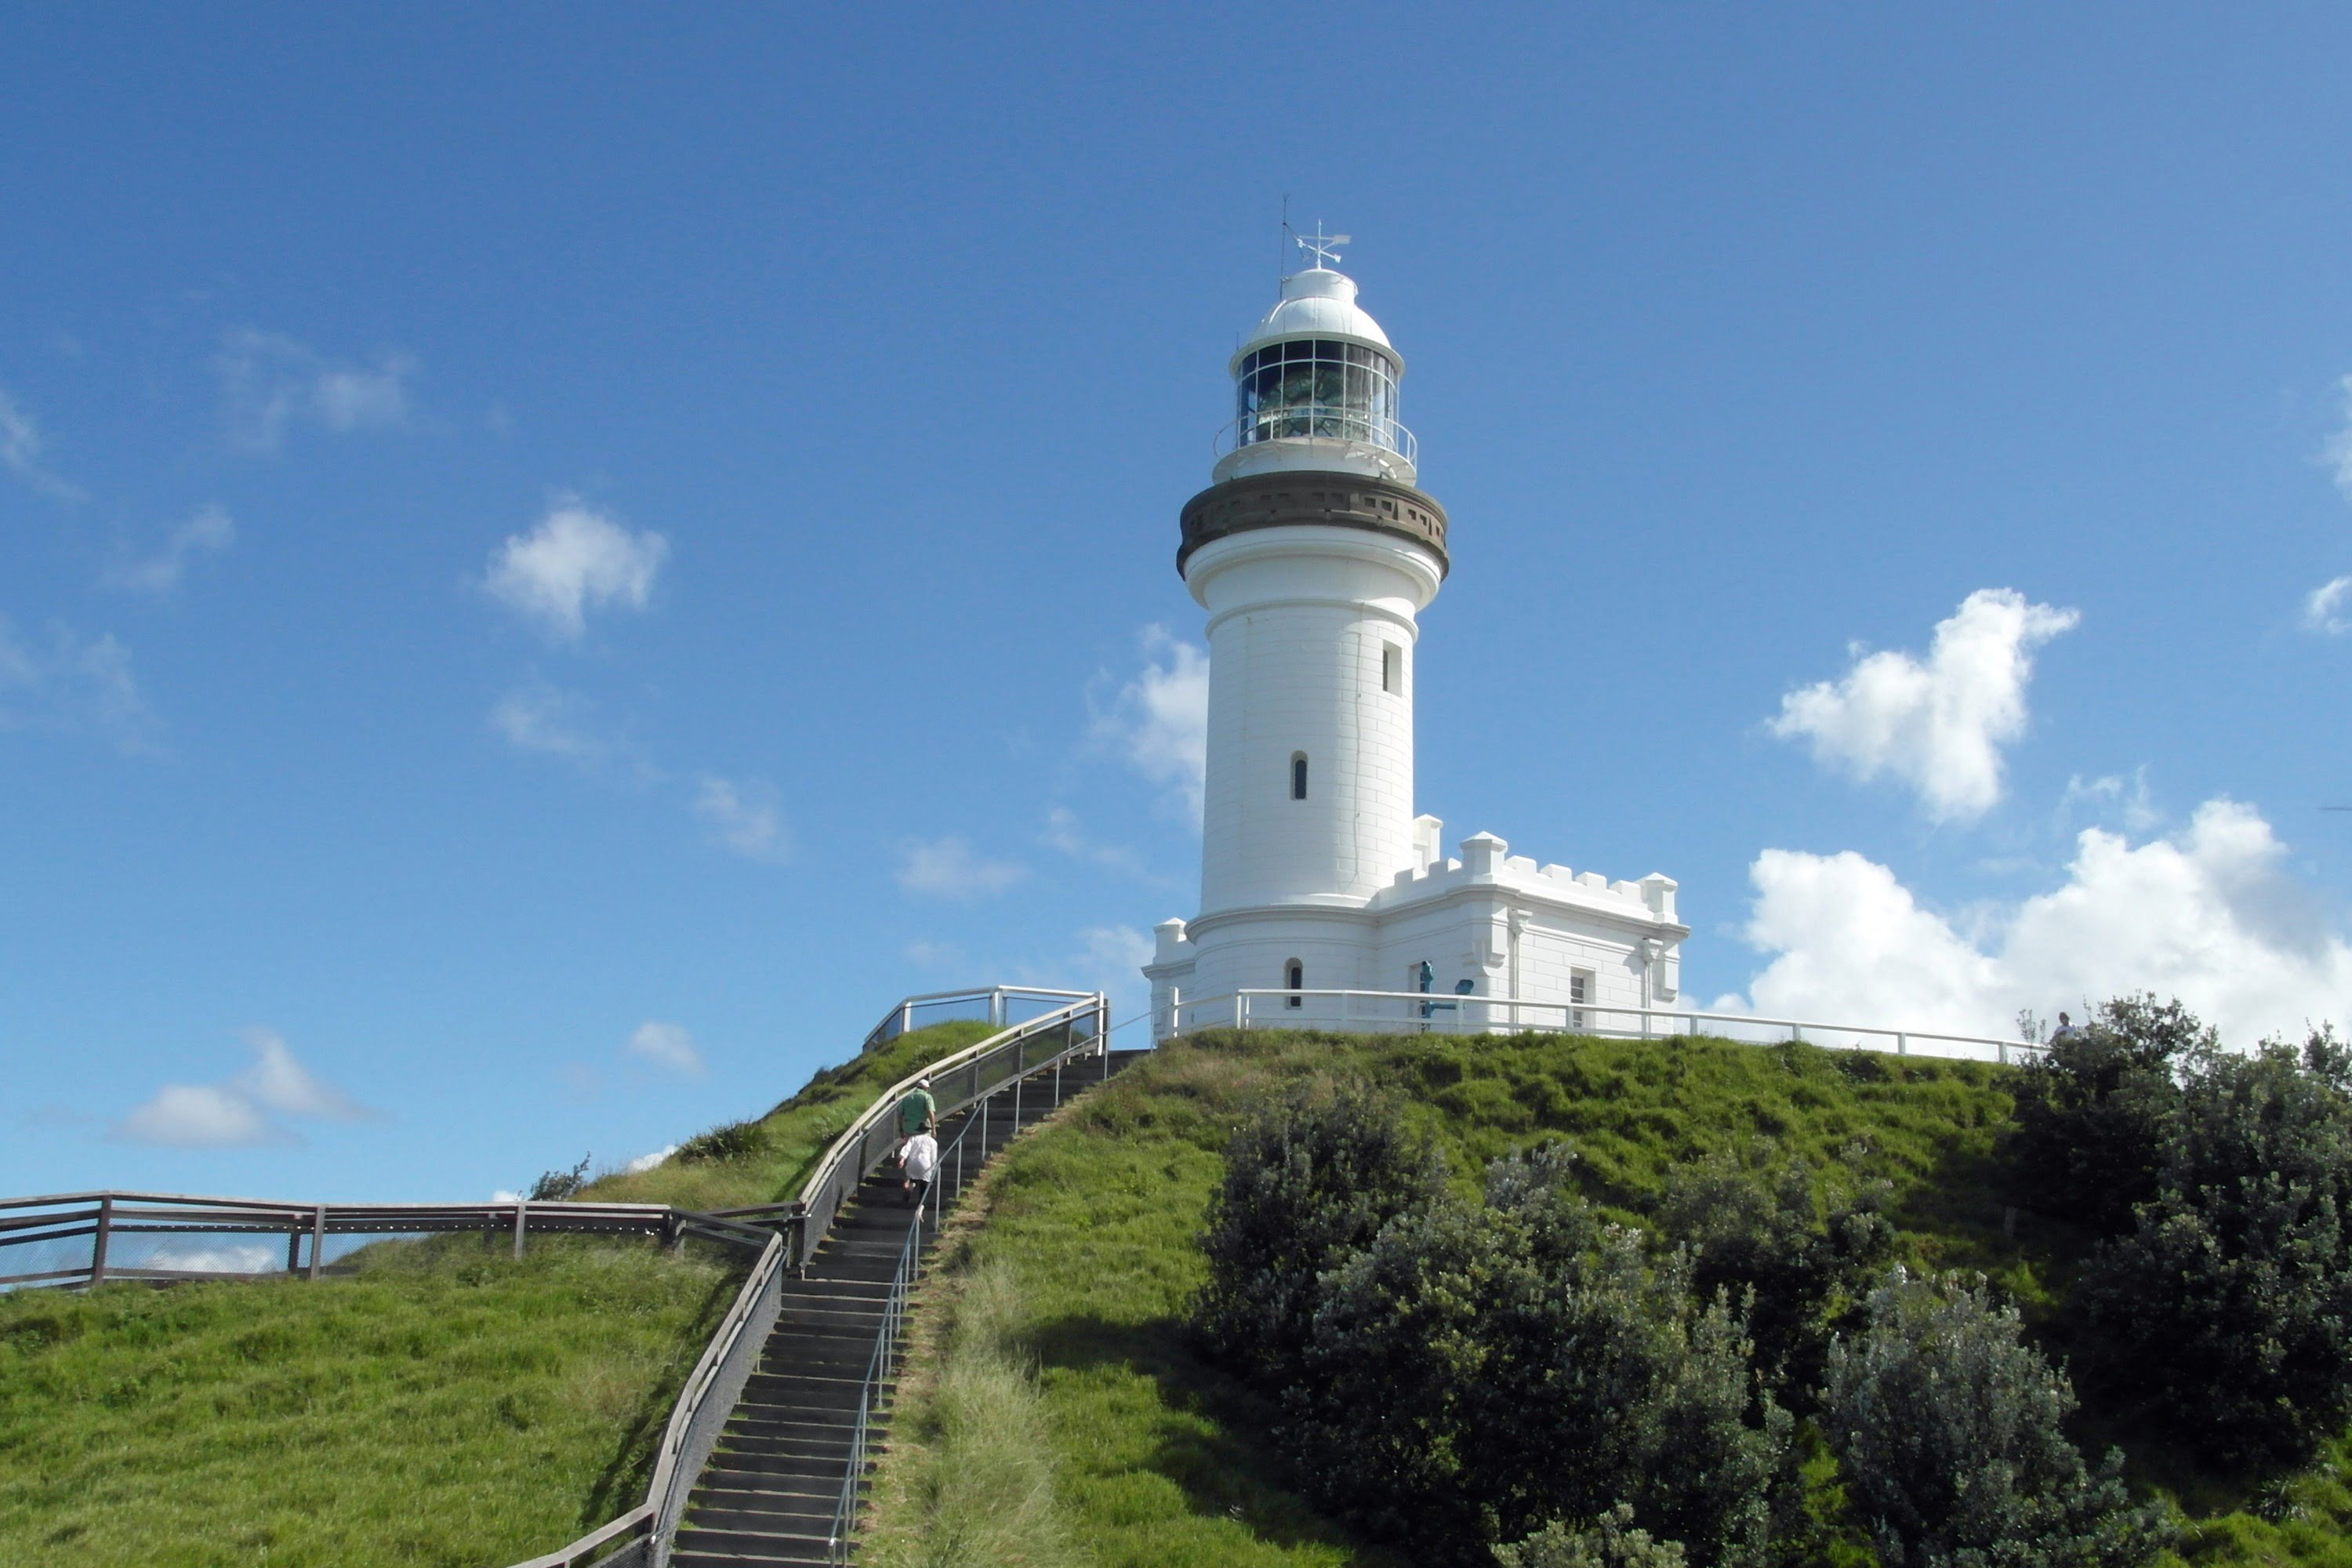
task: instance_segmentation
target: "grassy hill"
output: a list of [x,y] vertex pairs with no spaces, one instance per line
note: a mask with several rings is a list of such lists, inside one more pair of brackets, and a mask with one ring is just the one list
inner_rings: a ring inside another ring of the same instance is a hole
[[[1583,1154],[1591,1197],[1635,1223],[1673,1167],[1760,1135],[1820,1168],[1842,1163],[1895,1185],[1893,1215],[1913,1264],[1980,1270],[2042,1320],[2078,1262],[2083,1237],[2006,1209],[1994,1184],[1994,1145],[2011,1113],[2007,1070],[1979,1064],[1703,1040],[1625,1041],[1572,1037],[1339,1037],[1255,1031],[1201,1037],[1160,1050],[1010,1150],[991,1171],[927,1289],[930,1300],[887,1461],[869,1563],[904,1568],[1004,1563],[1110,1568],[1315,1568],[1345,1563],[1387,1568],[1397,1560],[1351,1539],[1283,1489],[1283,1458],[1265,1438],[1271,1411],[1196,1353],[1181,1321],[1205,1272],[1194,1243],[1230,1132],[1269,1094],[1297,1081],[1349,1075],[1392,1088],[1442,1147],[1466,1189],[1490,1157],[1552,1137],[1570,1138]],[[2140,1486],[2164,1488],[2197,1520],[2184,1551],[2199,1563],[2351,1564],[2352,1473],[2341,1445],[2320,1469],[2253,1498],[2191,1469],[2152,1432],[2085,1432],[2089,1444],[2125,1443]]]
[[[640,1500],[653,1447],[681,1384],[735,1295],[746,1256],[698,1244],[676,1258],[641,1242],[535,1237],[522,1263],[467,1236],[366,1247],[352,1276],[325,1279],[107,1285],[86,1294],[30,1290],[0,1295],[0,1557],[60,1568],[108,1565],[388,1564],[494,1568],[550,1550]],[[981,1023],[951,1023],[916,1032],[869,1056],[825,1071],[763,1117],[703,1136],[700,1148],[719,1155],[593,1180],[582,1196],[710,1209],[793,1197],[825,1146],[878,1092],[919,1065],[991,1032]]]

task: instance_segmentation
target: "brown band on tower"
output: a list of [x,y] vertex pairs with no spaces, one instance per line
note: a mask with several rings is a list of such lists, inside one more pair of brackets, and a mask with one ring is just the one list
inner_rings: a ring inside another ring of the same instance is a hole
[[1429,549],[1438,559],[1441,576],[1448,570],[1445,511],[1432,497],[1412,488],[1380,479],[1336,472],[1285,472],[1259,474],[1224,481],[1197,494],[1181,510],[1182,541],[1176,562],[1181,574],[1194,551],[1211,542],[1251,530],[1289,525],[1337,526],[1393,534]]

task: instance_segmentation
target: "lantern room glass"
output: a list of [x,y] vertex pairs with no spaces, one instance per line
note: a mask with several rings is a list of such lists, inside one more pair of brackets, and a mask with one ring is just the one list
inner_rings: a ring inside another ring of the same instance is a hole
[[1237,374],[1238,446],[1286,437],[1318,437],[1360,442],[1403,454],[1403,437],[1398,424],[1397,366],[1389,356],[1366,345],[1328,340],[1302,340],[1267,345],[1244,356]]

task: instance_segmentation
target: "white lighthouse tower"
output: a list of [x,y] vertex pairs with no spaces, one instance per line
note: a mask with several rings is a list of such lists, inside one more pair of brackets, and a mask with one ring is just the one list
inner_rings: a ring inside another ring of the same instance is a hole
[[[1458,1021],[1506,1022],[1502,1009],[1458,997],[1642,1006],[1672,1002],[1680,939],[1670,879],[1615,883],[1507,855],[1505,841],[1481,833],[1444,859],[1439,820],[1414,815],[1414,657],[1419,615],[1435,597],[1449,568],[1446,514],[1417,484],[1415,442],[1398,418],[1402,360],[1333,262],[1338,243],[1318,235],[1305,246],[1317,264],[1283,279],[1281,297],[1232,358],[1238,415],[1221,440],[1211,486],[1183,507],[1178,568],[1207,617],[1211,663],[1200,914],[1161,924],[1151,965],[1156,1034],[1232,1020],[1238,993],[1276,992],[1246,1003],[1253,1019],[1318,1024],[1431,1016],[1429,1009],[1315,994],[1345,991],[1429,993]],[[1526,1021],[1560,1022],[1557,1006]]]

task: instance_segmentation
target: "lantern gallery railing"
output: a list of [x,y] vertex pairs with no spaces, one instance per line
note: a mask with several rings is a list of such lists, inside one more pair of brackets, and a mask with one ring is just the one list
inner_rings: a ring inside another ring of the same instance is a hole
[[2029,1041],[1935,1031],[1767,1017],[1753,1015],[1464,994],[1352,990],[1249,989],[1197,999],[1176,993],[1154,1020],[1157,1037],[1210,1028],[1293,1027],[1353,1032],[1470,1034],[1538,1031],[1637,1037],[1705,1034],[1755,1043],[1791,1041],[2010,1064],[2029,1060],[2044,1047]]
[[1396,454],[1409,465],[1417,465],[1417,441],[1412,432],[1398,420],[1377,416],[1346,405],[1313,404],[1260,409],[1241,416],[1222,429],[1213,442],[1213,457],[1221,458],[1251,445],[1284,438],[1321,438],[1372,447]]
[[1049,1011],[1088,997],[1090,993],[1000,984],[992,986],[908,995],[894,1005],[866,1036],[860,1048],[863,1055],[915,1028],[959,1018],[982,1018],[993,1027],[1003,1028],[1024,1020],[1013,1016],[1034,1007],[1038,1012]]

